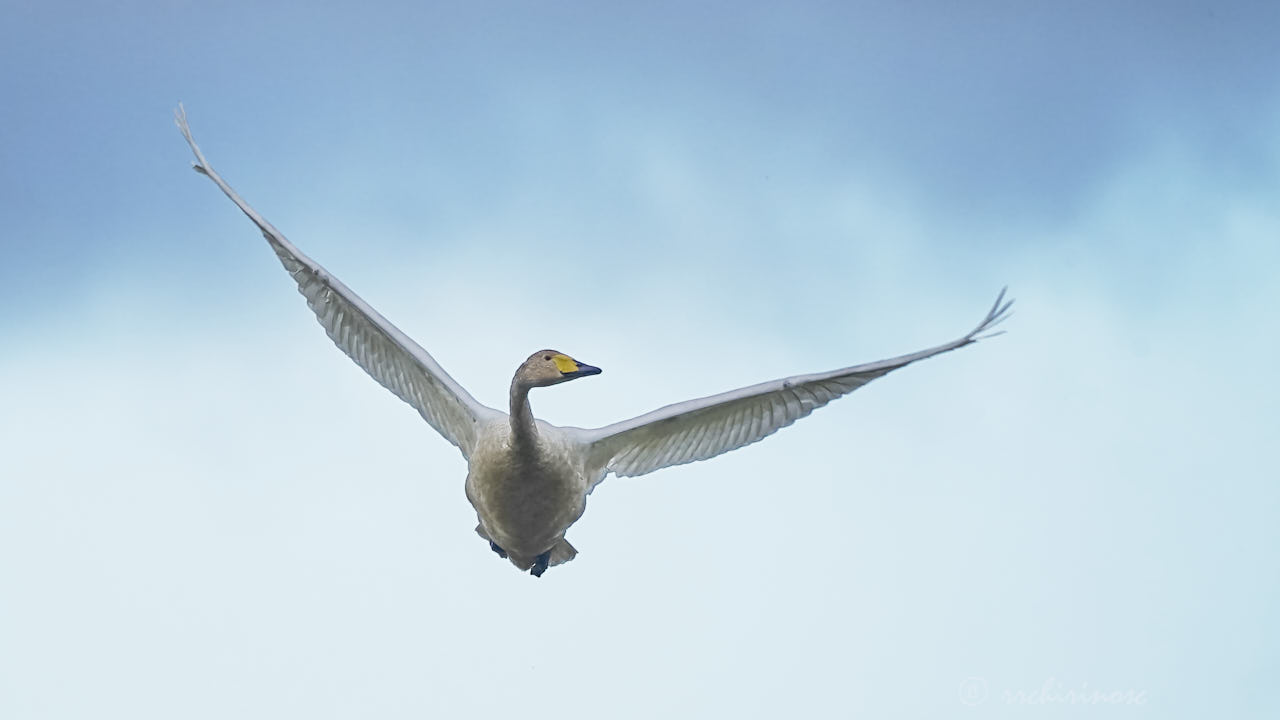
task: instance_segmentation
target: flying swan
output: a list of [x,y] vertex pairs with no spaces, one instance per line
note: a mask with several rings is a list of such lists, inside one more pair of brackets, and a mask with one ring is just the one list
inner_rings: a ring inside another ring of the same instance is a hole
[[411,406],[469,461],[465,491],[478,516],[477,533],[489,542],[491,549],[521,570],[540,577],[547,568],[573,559],[578,552],[565,539],[566,530],[583,515],[587,496],[610,472],[619,477],[643,475],[670,466],[708,459],[761,440],[816,409],[898,368],[969,344],[1000,332],[985,334],[1009,315],[1004,289],[976,329],[951,342],[900,357],[825,372],[784,378],[664,407],[640,416],[597,429],[555,426],[534,418],[528,399],[530,390],[598,374],[601,370],[555,350],[540,350],[530,355],[516,371],[510,387],[509,415],[480,403],[443,370],[431,355],[295,246],[237,194],[208,163],[191,133],[181,104],[174,117],[195,156],[194,169],[212,180],[260,229],[332,341],[375,380]]

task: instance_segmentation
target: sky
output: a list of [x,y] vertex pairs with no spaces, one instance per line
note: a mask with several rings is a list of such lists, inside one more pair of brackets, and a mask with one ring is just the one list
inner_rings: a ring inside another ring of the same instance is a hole
[[[0,2],[0,419],[0,718],[698,717],[1275,718],[1280,654],[1280,476],[1272,447],[1280,413],[1274,366],[1280,341],[1280,6],[1273,3],[583,2],[364,3]],[[534,393],[534,413],[554,423],[596,427],[674,402],[779,377],[872,361],[938,344],[968,332],[1006,283],[1018,303],[1004,335],[890,374],[759,444],[713,460],[601,484],[568,537],[581,555],[537,580],[498,560],[476,535],[459,453],[331,346],[254,227],[199,174],[171,118],[180,101],[211,164],[286,235],[420,343],[481,402],[502,408],[513,368],[533,350],[551,346],[604,369],[603,375]]]

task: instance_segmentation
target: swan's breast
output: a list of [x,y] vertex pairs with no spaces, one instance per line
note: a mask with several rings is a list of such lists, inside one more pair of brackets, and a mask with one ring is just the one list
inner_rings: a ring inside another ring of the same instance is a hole
[[507,424],[503,423],[482,429],[471,459],[466,488],[468,496],[489,536],[508,552],[534,556],[548,549],[563,536],[566,529],[581,516],[585,508],[585,496],[580,457],[566,438],[560,438],[556,428],[539,423],[538,443],[533,448],[513,446]]

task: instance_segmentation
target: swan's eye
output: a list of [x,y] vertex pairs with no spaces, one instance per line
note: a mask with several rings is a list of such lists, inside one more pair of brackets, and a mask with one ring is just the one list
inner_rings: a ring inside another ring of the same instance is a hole
[[551,356],[549,355],[544,355],[543,358],[544,361],[549,361],[551,360]]

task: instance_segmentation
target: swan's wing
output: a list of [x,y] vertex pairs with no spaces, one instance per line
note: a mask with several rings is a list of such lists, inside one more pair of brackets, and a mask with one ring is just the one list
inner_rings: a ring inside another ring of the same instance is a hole
[[670,466],[708,459],[758,441],[823,406],[892,371],[919,360],[958,348],[998,333],[983,334],[1007,317],[1012,300],[1005,301],[1003,289],[985,318],[973,331],[951,342],[908,355],[823,373],[795,376],[738,389],[721,394],[670,405],[632,419],[582,433],[589,448],[589,466],[597,483],[610,471],[619,476],[637,476]]
[[181,104],[175,113],[176,122],[198,160],[194,169],[212,180],[260,229],[328,335],[338,347],[379,383],[416,409],[428,423],[469,458],[474,445],[478,421],[500,414],[496,410],[480,404],[440,367],[431,355],[388,321],[322,267],[301,252],[241,198],[208,163],[191,135]]

